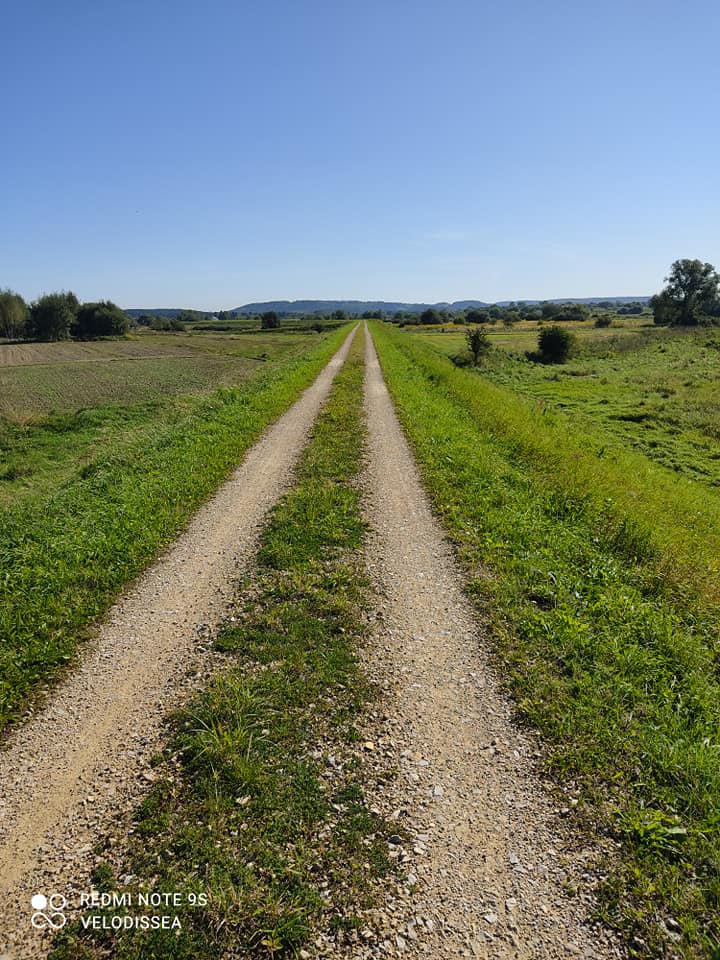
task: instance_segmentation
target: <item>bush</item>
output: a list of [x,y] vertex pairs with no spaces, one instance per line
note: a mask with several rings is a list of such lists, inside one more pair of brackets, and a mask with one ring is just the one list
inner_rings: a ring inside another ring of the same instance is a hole
[[547,363],[561,363],[567,361],[575,342],[574,334],[564,328],[556,326],[550,326],[541,330],[538,337],[538,350],[541,361]]
[[265,330],[274,329],[278,329],[280,326],[280,319],[278,313],[275,311],[266,311],[261,316],[261,329]]
[[594,326],[598,328],[606,328],[612,326],[612,317],[607,314],[598,315],[595,321]]
[[157,331],[168,331],[172,330],[170,318],[158,315],[152,317],[149,323],[150,329]]
[[78,309],[75,320],[71,328],[71,334],[76,338],[86,340],[109,336],[123,336],[127,331],[130,324],[129,318],[117,305],[109,301],[83,303]]

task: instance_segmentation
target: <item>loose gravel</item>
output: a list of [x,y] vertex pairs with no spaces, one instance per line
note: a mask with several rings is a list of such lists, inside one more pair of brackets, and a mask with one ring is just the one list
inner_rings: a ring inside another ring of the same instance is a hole
[[261,523],[270,508],[291,483],[292,471],[318,412],[349,350],[352,334],[316,381],[250,451],[237,472],[199,512],[170,550],[146,572],[114,607],[99,628],[97,640],[81,665],[34,716],[12,733],[0,758],[0,949],[4,960],[33,960],[47,955],[51,931],[32,927],[31,896],[58,894],[77,905],[80,893],[89,891],[88,875],[94,863],[94,846],[101,838],[122,840],[119,819],[137,803],[154,779],[150,758],[163,746],[164,718],[195,689],[204,686],[215,661],[206,653],[210,637],[231,603],[237,581],[252,559]]
[[432,512],[383,379],[372,341],[367,337],[366,403],[369,437],[366,504],[371,531],[367,560],[380,600],[372,639],[364,653],[366,670],[384,692],[383,714],[367,735],[385,765],[393,759],[400,773],[374,801],[378,811],[396,820],[412,838],[397,837],[389,852],[402,864],[402,880],[388,883],[383,905],[363,918],[364,927],[346,951],[354,959],[381,956],[449,958],[616,958],[624,955],[605,929],[587,920],[598,875],[599,851],[572,828],[572,800],[562,807],[539,772],[540,746],[513,722],[513,709],[495,677],[480,627],[464,592],[454,557]]

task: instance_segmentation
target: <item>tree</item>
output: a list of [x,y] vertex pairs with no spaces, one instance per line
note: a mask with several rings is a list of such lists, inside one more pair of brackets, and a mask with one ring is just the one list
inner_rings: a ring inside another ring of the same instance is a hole
[[172,330],[170,318],[162,315],[155,315],[151,317],[149,324],[150,329],[157,331],[168,331]]
[[276,329],[280,327],[280,320],[276,311],[266,311],[261,316],[261,329]]
[[478,366],[480,360],[489,354],[491,350],[491,343],[488,334],[483,330],[476,328],[466,331],[466,343],[471,354],[473,366]]
[[79,307],[71,331],[72,335],[80,339],[86,340],[109,336],[122,336],[127,332],[130,322],[128,317],[117,305],[110,301],[84,303]]
[[74,293],[63,291],[44,295],[30,305],[30,317],[28,327],[30,335],[35,339],[55,341],[68,338],[78,310],[79,304],[78,300]]
[[428,308],[420,314],[420,323],[424,325],[435,325],[441,323],[441,317],[437,310],[433,308]]
[[465,315],[467,322],[477,324],[489,322],[490,316],[487,310],[476,308],[472,308],[467,311]]
[[28,308],[22,296],[9,289],[0,291],[0,335],[9,339],[16,339],[21,337],[25,334],[28,317]]
[[541,330],[538,337],[538,348],[540,359],[546,363],[562,363],[568,358],[575,341],[574,335],[565,328],[557,326],[549,326]]
[[667,286],[650,301],[656,323],[667,323],[686,326],[696,325],[714,314],[719,298],[720,278],[713,265],[699,260],[681,259],[672,264],[669,276],[665,278]]

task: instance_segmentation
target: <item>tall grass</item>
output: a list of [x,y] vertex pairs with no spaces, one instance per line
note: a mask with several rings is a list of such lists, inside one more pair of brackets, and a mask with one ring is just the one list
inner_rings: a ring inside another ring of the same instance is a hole
[[490,640],[521,715],[540,729],[549,744],[549,764],[589,829],[607,831],[619,842],[619,860],[611,866],[602,906],[606,920],[625,931],[635,956],[713,957],[720,946],[720,695],[717,587],[718,514],[714,500],[630,453],[609,461],[593,454],[593,437],[568,436],[524,400],[450,364],[406,336],[376,325],[375,334],[384,371],[435,506],[455,540],[468,577],[468,589],[490,630]]
[[420,369],[433,388],[433,396],[444,394],[461,404],[474,423],[512,463],[523,463],[535,482],[558,490],[571,510],[581,511],[595,523],[597,534],[632,558],[655,559],[660,579],[673,593],[720,602],[720,498],[632,451],[606,447],[606,436],[600,431],[596,436],[586,424],[575,434],[566,419],[521,397],[510,389],[492,383],[465,370],[457,368],[422,343],[380,327],[383,343],[393,336],[393,344]]

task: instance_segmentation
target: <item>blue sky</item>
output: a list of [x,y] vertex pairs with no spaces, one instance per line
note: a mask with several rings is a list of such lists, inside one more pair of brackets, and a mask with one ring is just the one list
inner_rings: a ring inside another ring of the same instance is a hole
[[673,259],[692,256],[720,265],[719,126],[718,122],[720,5],[709,0],[603,2],[426,0],[204,0],[29,0],[3,4],[0,91],[5,133],[0,159],[0,287],[10,286],[30,300],[46,290],[73,289],[82,300],[110,298],[124,306],[183,306],[219,310],[255,300],[313,297],[426,301],[650,294],[659,289]]

